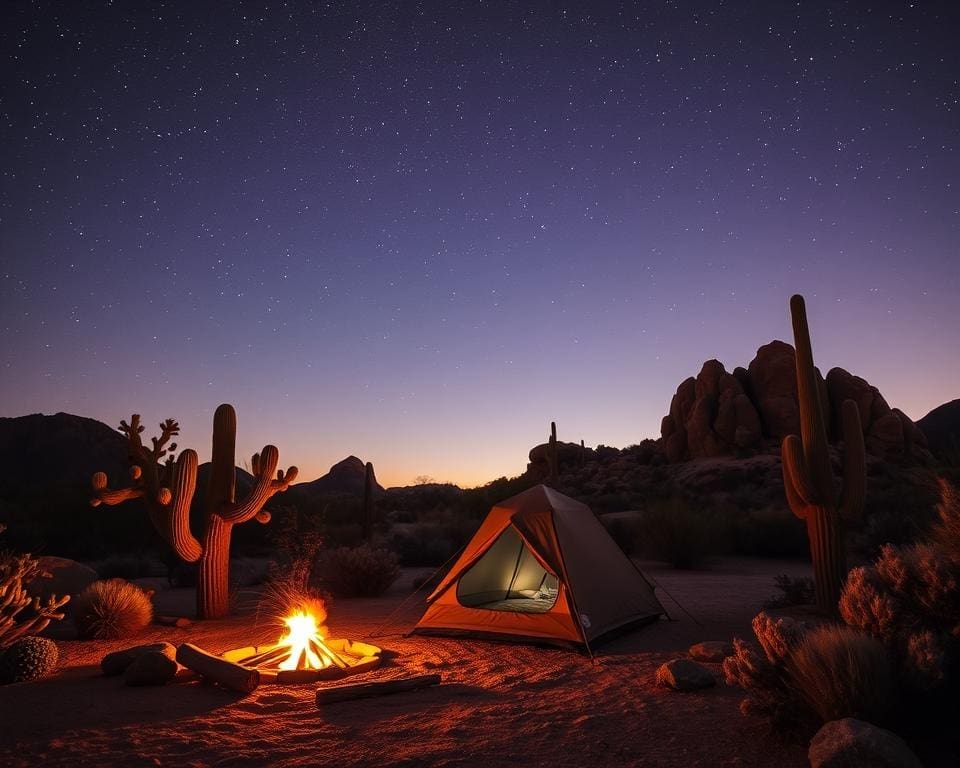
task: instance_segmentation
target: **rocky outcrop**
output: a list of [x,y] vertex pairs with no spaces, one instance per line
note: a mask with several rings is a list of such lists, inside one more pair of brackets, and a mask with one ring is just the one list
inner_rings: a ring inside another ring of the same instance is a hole
[[[365,479],[365,463],[356,456],[351,455],[331,467],[327,474],[309,483],[304,483],[293,486],[294,490],[305,491],[311,493],[327,495],[353,495],[362,497],[364,493]],[[374,475],[374,488],[377,495],[384,490],[376,481]]]
[[[783,437],[800,432],[794,348],[781,340],[760,347],[747,369],[737,368],[730,374],[718,360],[706,361],[698,375],[681,383],[661,424],[662,450],[670,462],[762,452],[777,453]],[[858,404],[867,452],[883,459],[927,459],[926,441],[921,431],[903,412],[889,406],[875,386],[841,368],[833,368],[825,378],[815,371],[831,442],[840,442],[840,406],[844,400],[851,399]]]
[[[580,444],[557,441],[558,466],[562,470],[592,460],[596,454],[593,448],[581,446]],[[533,447],[528,454],[529,461],[526,471],[536,478],[546,478],[549,472],[547,453],[549,446],[546,442]]]
[[710,360],[705,363],[697,377],[684,380],[671,402],[670,413],[663,419],[661,427],[665,453],[670,461],[679,461],[689,458],[711,457],[731,454],[756,444],[762,435],[759,414],[747,395],[740,380],[726,371],[718,360]]

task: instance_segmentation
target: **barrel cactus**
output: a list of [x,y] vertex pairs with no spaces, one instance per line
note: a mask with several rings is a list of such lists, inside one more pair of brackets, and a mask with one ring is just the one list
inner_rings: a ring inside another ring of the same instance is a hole
[[16,641],[5,650],[0,658],[0,678],[4,682],[24,682],[33,680],[43,677],[55,668],[59,659],[59,652],[56,644],[50,639],[34,636],[26,636]]

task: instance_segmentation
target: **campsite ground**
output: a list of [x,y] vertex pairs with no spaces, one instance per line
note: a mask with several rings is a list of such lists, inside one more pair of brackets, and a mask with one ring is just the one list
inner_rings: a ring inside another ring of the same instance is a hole
[[[443,685],[412,692],[316,707],[313,685],[280,687],[263,685],[247,697],[192,680],[156,688],[129,688],[118,679],[101,677],[97,664],[108,651],[149,641],[192,642],[213,652],[277,640],[277,626],[254,613],[255,595],[241,595],[239,613],[225,620],[196,623],[187,629],[152,626],[134,639],[119,641],[60,641],[62,664],[58,674],[42,681],[0,687],[0,765],[306,766],[310,765],[497,766],[778,766],[807,766],[805,745],[787,743],[770,734],[763,722],[740,715],[738,691],[724,686],[717,665],[718,686],[700,693],[675,693],[653,686],[655,669],[699,641],[749,635],[750,620],[774,592],[773,577],[781,572],[795,576],[809,573],[809,566],[792,561],[722,560],[702,571],[677,571],[646,563],[647,574],[659,585],[658,595],[673,618],[617,638],[598,649],[595,662],[570,651],[525,645],[404,636],[423,610],[423,594],[411,598],[412,570],[382,598],[335,601],[328,617],[332,636],[367,640],[389,651],[384,666],[368,675],[381,680],[431,672],[441,673]],[[190,614],[193,594],[191,590],[164,590],[154,597],[160,613]]]

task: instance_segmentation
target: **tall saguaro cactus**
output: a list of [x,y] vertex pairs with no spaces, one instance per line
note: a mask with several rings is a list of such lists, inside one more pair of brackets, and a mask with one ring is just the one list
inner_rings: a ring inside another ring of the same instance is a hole
[[230,404],[218,406],[214,416],[211,472],[205,499],[206,523],[201,542],[190,530],[190,509],[196,486],[198,465],[197,453],[190,449],[183,450],[175,462],[168,452],[176,449],[176,444],[167,445],[171,438],[179,433],[179,424],[170,418],[160,424],[161,436],[152,438],[152,448],[143,446],[140,436],[144,429],[137,414],[132,416],[129,424],[122,420],[119,430],[126,435],[131,463],[132,486],[120,489],[109,489],[107,474],[98,471],[93,478],[94,495],[90,505],[116,505],[131,499],[142,498],[147,505],[151,522],[180,558],[187,562],[199,562],[200,569],[197,593],[198,618],[219,618],[229,613],[228,588],[230,539],[233,526],[254,519],[261,523],[268,523],[271,515],[263,509],[265,502],[276,493],[285,491],[297,476],[297,467],[291,466],[285,473],[277,468],[279,456],[276,446],[268,445],[252,457],[251,468],[256,482],[244,500],[235,500],[235,455],[236,413]]
[[782,442],[783,479],[788,502],[795,515],[806,522],[814,569],[816,605],[827,614],[835,614],[846,569],[841,523],[858,520],[862,514],[865,492],[865,459],[863,435],[857,405],[851,399],[842,403],[842,423],[845,448],[842,492],[831,472],[824,415],[820,400],[820,390],[814,364],[803,296],[794,295],[790,301],[796,351],[796,365],[801,435],[787,435]]
[[374,526],[374,468],[371,462],[366,462],[365,467],[364,490],[362,517],[362,535],[365,542],[372,545]]

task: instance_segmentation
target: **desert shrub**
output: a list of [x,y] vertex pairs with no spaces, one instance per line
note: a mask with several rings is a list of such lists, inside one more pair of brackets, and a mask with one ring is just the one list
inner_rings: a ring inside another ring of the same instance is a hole
[[949,483],[941,482],[941,501],[937,509],[939,520],[934,524],[928,541],[908,546],[885,545],[873,565],[852,569],[841,593],[839,609],[845,622],[876,637],[890,648],[903,681],[916,690],[931,691],[947,683],[955,687],[957,680],[951,678],[960,658],[960,512],[960,497]]
[[31,681],[44,676],[55,668],[59,659],[59,652],[56,644],[50,639],[33,636],[19,638],[0,654],[0,683]]
[[745,642],[738,638],[734,639],[734,653],[723,661],[723,671],[727,684],[740,686],[746,694],[740,705],[741,712],[766,718],[776,727],[789,732],[809,724],[811,717],[809,710],[797,696],[786,668],[786,661],[793,648],[798,646],[806,630],[806,625],[788,618],[774,619],[762,612],[753,619],[752,627],[759,646]]
[[751,510],[736,509],[729,514],[732,529],[733,551],[740,555],[764,557],[805,557],[809,555],[809,544],[804,524],[782,505],[778,504]]
[[477,524],[474,520],[452,517],[448,512],[418,523],[397,526],[390,539],[390,549],[398,555],[400,563],[405,567],[436,566],[444,564],[462,549],[476,530]]
[[814,580],[810,577],[791,577],[785,574],[774,576],[774,586],[781,592],[766,603],[766,607],[771,608],[813,604],[815,595]]
[[377,596],[384,593],[396,580],[400,573],[397,555],[387,549],[376,549],[365,544],[355,548],[343,547],[328,552],[324,559],[322,570],[325,582],[336,595],[348,597],[361,596]]
[[[30,597],[26,591],[27,584],[42,576],[39,562],[28,554],[19,554],[5,551],[0,553],[0,649],[11,645],[20,638],[39,633],[53,620],[61,620],[64,615],[60,610],[70,599],[69,595],[59,598],[54,595],[42,600],[38,597]],[[0,532],[6,529],[0,523]]]
[[723,661],[723,670],[727,683],[744,689],[746,696],[741,703],[741,711],[766,717],[780,730],[798,735],[807,733],[821,722],[848,716],[882,723],[892,710],[896,699],[894,680],[888,655],[882,644],[868,635],[848,627],[829,625],[812,628],[786,617],[775,619],[762,612],[751,623],[759,646],[735,638],[733,655]]
[[721,548],[716,524],[706,516],[695,512],[688,501],[679,496],[651,502],[641,516],[640,533],[644,554],[655,559],[662,560],[678,568],[692,568],[701,565],[706,558],[718,552]]
[[151,622],[153,614],[151,594],[136,585],[120,579],[110,579],[94,582],[76,597],[72,614],[80,636],[89,639],[107,639],[127,637],[141,630]]
[[843,626],[827,625],[810,630],[786,658],[786,670],[803,702],[824,722],[851,717],[878,724],[885,723],[895,704],[895,687],[890,661],[885,647],[876,639],[862,632]]
[[637,553],[641,536],[641,522],[636,519],[627,519],[620,517],[609,518],[609,515],[600,518],[610,536],[625,554],[630,555]]

